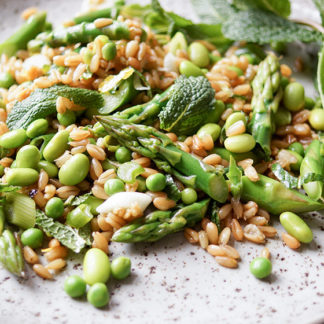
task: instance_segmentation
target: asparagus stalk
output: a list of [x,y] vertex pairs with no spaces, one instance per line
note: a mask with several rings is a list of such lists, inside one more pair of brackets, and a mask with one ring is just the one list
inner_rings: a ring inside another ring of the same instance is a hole
[[261,146],[268,160],[270,157],[271,151],[270,146],[272,131],[272,115],[278,110],[278,106],[283,94],[280,84],[281,75],[280,72],[280,65],[277,57],[273,54],[269,54],[260,64],[256,75],[252,83],[253,93],[252,103],[253,112],[252,121],[251,119],[250,127],[252,134],[256,141]]
[[35,37],[44,30],[45,25],[46,21],[46,12],[39,12],[32,16],[21,26],[17,32],[16,32],[1,44],[0,45],[0,55],[5,54],[11,56],[15,54],[18,50],[22,49],[26,49],[27,43]]
[[[144,156],[154,159],[166,161],[169,165],[180,173],[186,176],[196,176],[195,183],[195,187],[203,191],[212,198],[220,202],[225,202],[228,194],[228,188],[222,172],[215,168],[199,160],[188,153],[184,152],[175,146],[167,136],[154,128],[149,126],[133,124],[128,121],[111,116],[103,117],[97,116],[98,121],[102,124],[111,136],[115,137],[120,144]],[[168,168],[165,169],[167,173]]]
[[308,197],[294,190],[287,189],[284,184],[260,174],[260,180],[256,182],[252,182],[248,177],[242,176],[243,188],[240,198],[244,201],[254,200],[260,207],[265,209],[269,212],[276,215],[288,211],[298,213],[306,212],[324,209],[324,204],[311,199]]
[[112,240],[118,242],[124,242],[131,243],[147,241],[148,242],[156,241],[169,234],[177,232],[188,226],[192,226],[203,218],[207,210],[209,199],[208,199],[183,207],[174,212],[168,211],[155,211],[129,225],[123,227],[114,233]]
[[24,263],[21,249],[16,240],[13,234],[10,230],[6,229],[2,234],[0,238],[0,261],[7,270],[18,276],[24,276]]

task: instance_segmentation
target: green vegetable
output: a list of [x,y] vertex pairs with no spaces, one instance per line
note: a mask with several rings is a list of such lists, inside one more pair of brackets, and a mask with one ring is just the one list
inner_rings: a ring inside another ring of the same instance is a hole
[[64,290],[69,296],[73,298],[82,297],[86,292],[86,283],[80,276],[76,275],[72,275],[65,279],[64,284]]
[[242,178],[242,172],[239,167],[236,166],[235,160],[233,156],[230,156],[230,163],[228,173],[225,175],[228,177],[230,185],[230,190],[234,198],[238,199],[240,198],[243,187]]
[[288,150],[287,151],[297,159],[297,162],[295,163],[290,164],[291,169],[296,172],[299,172],[300,168],[303,158],[301,155],[296,152]]
[[114,59],[117,53],[117,49],[115,43],[113,42],[109,42],[103,46],[102,49],[102,55],[105,60],[109,61]]
[[9,89],[15,82],[15,80],[9,72],[0,72],[0,88],[5,88]]
[[264,152],[267,159],[269,159],[271,153],[270,144],[272,132],[272,115],[277,112],[279,103],[282,97],[282,91],[280,87],[280,80],[281,76],[280,71],[280,65],[277,57],[273,54],[269,54],[264,61],[261,62],[259,66],[258,71],[252,83],[252,87],[254,93],[251,104],[253,109],[253,114],[252,119],[249,125],[253,136]]
[[[164,189],[164,192],[167,193],[168,198],[169,198],[177,202],[177,201],[181,199],[181,193],[171,175],[167,174],[169,175],[166,175],[166,185]],[[143,192],[146,191],[146,184],[145,186],[145,190],[142,190]],[[139,181],[138,177],[137,180],[138,181]],[[140,191],[139,188],[138,191]],[[143,179],[144,181],[144,178]]]
[[79,196],[74,198],[71,204],[73,206],[78,206],[81,204],[85,204],[89,206],[90,208],[90,212],[94,215],[98,215],[98,212],[96,211],[97,207],[103,203],[105,201],[103,200],[93,196],[90,194],[84,194],[83,196]]
[[26,186],[30,185],[34,183],[38,180],[39,174],[36,170],[29,168],[13,168],[15,169],[10,169],[6,174],[6,180],[9,185],[18,186]]
[[246,117],[244,113],[242,112],[235,112],[231,114],[230,114],[228,118],[227,117],[224,127],[226,131],[231,125],[232,125],[238,121],[243,121],[246,126]]
[[142,192],[143,192],[147,191],[146,184],[146,179],[141,176],[138,176],[136,179],[136,180],[138,184],[138,186],[137,191]]
[[33,138],[37,137],[46,133],[48,129],[48,122],[46,119],[40,118],[41,119],[37,119],[30,124],[27,128],[26,133],[29,138]]
[[76,122],[76,116],[74,112],[70,110],[69,110],[62,114],[58,113],[57,116],[57,118],[60,124],[64,126],[68,126]]
[[190,61],[196,65],[201,68],[207,67],[209,64],[209,53],[206,47],[200,43],[198,42],[193,42],[189,47],[188,52],[190,60]]
[[285,106],[288,110],[294,112],[298,111],[303,108],[305,101],[304,87],[299,83],[297,82],[292,82],[287,85],[284,90],[284,94],[283,99]]
[[42,246],[44,236],[42,231],[40,229],[34,228],[30,228],[26,230],[21,234],[21,243],[22,241],[23,245],[28,246],[34,249],[39,248]]
[[[182,151],[176,147],[166,135],[149,126],[132,124],[124,120],[113,117],[98,117],[98,119],[110,134],[119,141],[121,145],[126,146],[131,150],[155,160],[155,163],[160,162],[158,167],[162,167],[165,172],[175,174],[174,169],[179,175],[190,176],[195,176],[195,186],[203,191],[214,199],[222,202],[226,202],[228,191],[227,186],[224,178],[221,172],[214,168],[197,159],[188,153]],[[118,176],[125,181],[119,174],[119,167]]]
[[179,32],[177,32],[172,38],[168,45],[169,47],[169,51],[174,55],[176,55],[177,51],[180,50],[187,51],[187,41],[183,33]]
[[190,188],[185,188],[181,193],[181,198],[184,204],[188,205],[192,204],[196,202],[198,197],[197,198],[197,193],[194,189]]
[[202,77],[188,77],[190,78],[180,77],[170,89],[169,94],[169,99],[166,104],[162,109],[159,115],[161,129],[163,129],[169,132],[174,132],[180,135],[186,135],[194,133],[205,123],[208,115],[214,108],[215,99],[214,98],[215,92],[206,78]]
[[85,204],[81,204],[70,212],[68,214],[66,220],[66,224],[67,224],[75,228],[80,228],[84,226],[88,223],[90,222],[93,217],[89,206]]
[[50,178],[54,178],[57,177],[58,171],[58,169],[56,165],[50,162],[43,160],[38,163],[38,171],[40,171],[42,169],[47,173]]
[[187,77],[193,77],[204,76],[204,74],[203,72],[198,66],[191,62],[187,60],[185,60],[181,62],[179,66],[179,70],[181,74]]
[[209,204],[208,213],[210,216],[211,221],[217,226],[219,234],[221,231],[221,227],[219,215],[219,207],[217,205],[216,201],[213,201]]
[[111,264],[111,271],[113,278],[120,280],[122,280],[126,278],[130,275],[131,269],[131,261],[130,259],[126,257],[120,256],[113,260]]
[[5,223],[5,216],[4,207],[0,205],[0,236],[1,236],[4,229]]
[[319,51],[319,56],[317,68],[317,88],[320,95],[322,108],[323,106],[324,108],[324,47],[322,44],[322,48],[320,52]]
[[7,118],[7,124],[10,130],[17,129],[25,129],[34,121],[41,118],[45,118],[56,113],[56,101],[59,95],[60,96],[67,98],[76,104],[89,109],[93,108],[98,109],[104,106],[105,102],[105,96],[95,91],[79,88],[74,88],[67,86],[56,86],[58,85],[52,87],[43,89],[37,89],[32,92],[30,96],[23,100],[16,103]]
[[101,283],[95,283],[94,285],[90,287],[87,293],[87,299],[89,303],[98,308],[105,307],[108,303],[110,298],[107,286],[105,284]]
[[107,180],[104,186],[104,189],[107,194],[108,195],[112,195],[116,193],[125,191],[125,186],[123,182],[119,179],[111,179]]
[[54,219],[58,219],[59,218],[63,215],[64,209],[64,205],[63,201],[59,198],[58,197],[54,197],[50,199],[49,199],[47,203],[46,202],[45,211],[46,215]]
[[256,143],[254,138],[249,134],[245,134],[237,135],[226,138],[224,142],[224,145],[227,150],[233,153],[245,153],[250,151],[254,148]]
[[290,144],[288,148],[289,150],[297,153],[302,156],[304,156],[305,153],[304,148],[302,144],[298,142],[293,142],[295,143]]
[[0,138],[0,146],[2,146],[4,148],[9,149],[16,148],[22,145],[27,139],[26,131],[23,129],[17,129],[3,134]]
[[116,151],[115,153],[115,157],[118,162],[123,163],[128,162],[132,159],[131,155],[131,151],[125,147],[119,147]]
[[108,256],[101,250],[97,248],[91,248],[86,252],[83,262],[83,277],[87,284],[92,285],[96,283],[106,283],[110,276],[111,268]]
[[47,161],[52,162],[63,154],[68,147],[69,136],[69,132],[65,130],[64,130],[57,132],[50,140],[45,147],[43,151],[43,156]]
[[19,168],[28,168],[37,169],[38,165],[40,161],[40,153],[36,146],[30,145],[24,145],[18,152],[16,156],[16,167]]
[[90,164],[89,160],[87,156],[81,153],[79,153],[74,155],[67,161],[66,161],[60,169],[58,174],[60,182],[65,185],[72,186],[77,184],[81,182],[85,179],[88,174],[90,168]]
[[275,114],[274,115],[274,119],[276,127],[278,127],[288,125],[290,124],[292,119],[291,112],[283,108],[279,107],[279,108]]
[[[65,225],[59,222],[55,222],[52,218],[46,216],[44,212],[37,210],[36,215],[36,224],[43,229],[43,231],[49,234],[55,238],[60,241],[60,243],[64,245],[73,251],[73,252],[78,253],[87,245],[88,245],[87,241],[90,241],[89,237],[82,237],[80,233],[76,230],[67,225]],[[90,232],[88,235],[91,236]]]
[[308,226],[300,217],[295,214],[291,212],[285,212],[280,215],[280,222],[287,232],[298,240],[303,243],[310,243],[313,239],[313,234],[311,230]]
[[160,173],[156,173],[149,176],[146,180],[146,186],[148,189],[149,190],[155,192],[161,191],[165,188],[166,184],[166,178],[164,174]]
[[3,231],[3,232],[0,238],[0,261],[5,268],[12,273],[18,276],[23,277],[25,276],[24,271],[24,261],[21,249],[16,240],[12,232],[8,229]]
[[114,233],[112,240],[118,242],[124,242],[131,243],[147,241],[148,242],[156,241],[167,235],[181,230],[188,226],[192,226],[203,218],[207,210],[209,199],[207,199],[181,208],[173,212],[169,211],[156,211],[151,213],[144,217],[137,220],[132,223],[121,228]]
[[212,137],[213,141],[215,141],[217,140],[219,136],[221,131],[221,127],[218,124],[214,123],[207,123],[199,129],[197,133],[198,137],[202,138],[206,135],[210,135]]
[[309,120],[309,122],[313,128],[320,131],[324,131],[324,109],[316,108],[317,109],[313,109],[310,113]]
[[119,178],[123,181],[127,183],[133,183],[136,181],[136,177],[143,173],[145,170],[142,166],[135,162],[128,162],[121,164],[117,171],[117,174]]
[[258,257],[254,259],[253,260],[250,264],[250,270],[251,272],[256,278],[261,279],[262,279],[270,275],[272,271],[272,265],[270,260],[266,258],[262,257]]
[[27,43],[37,35],[42,32],[45,26],[46,18],[46,12],[40,12],[31,16],[16,32],[2,43],[0,45],[0,55],[5,54],[8,56],[14,55],[18,50],[22,49],[26,49]]

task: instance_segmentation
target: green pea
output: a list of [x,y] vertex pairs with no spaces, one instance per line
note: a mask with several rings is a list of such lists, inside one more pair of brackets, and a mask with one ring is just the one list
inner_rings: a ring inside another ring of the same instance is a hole
[[198,66],[198,67],[203,68],[208,66],[210,61],[209,56],[209,52],[205,46],[198,42],[194,42],[189,46],[188,51],[189,57],[192,63],[193,63]]
[[138,186],[137,191],[142,192],[148,191],[147,190],[146,183],[146,179],[141,176],[138,176],[136,179],[136,180],[138,184]]
[[95,283],[94,285],[89,288],[87,295],[87,299],[89,303],[98,308],[106,306],[108,303],[110,298],[107,286],[105,284],[101,283]]
[[166,184],[166,178],[164,174],[160,173],[156,173],[149,176],[146,180],[146,185],[148,189],[149,190],[154,192],[161,191],[165,188]]
[[300,217],[295,214],[291,212],[285,212],[280,215],[280,222],[287,232],[298,240],[303,243],[310,243],[313,239],[313,234],[311,230],[308,226]]
[[89,206],[85,204],[81,204],[70,212],[68,214],[66,219],[66,223],[71,226],[76,228],[80,228],[84,226],[88,223],[90,222],[93,217]]
[[131,155],[131,151],[128,148],[124,147],[120,147],[116,150],[115,155],[115,157],[118,162],[123,163],[130,161],[132,159]]
[[191,62],[187,60],[185,60],[181,62],[179,66],[179,70],[181,74],[187,76],[185,77],[196,76],[194,77],[200,76],[204,76],[204,74],[200,68]]
[[120,256],[113,260],[111,264],[111,271],[113,278],[120,280],[122,280],[129,276],[131,271],[131,261],[129,258],[122,256]]
[[262,257],[256,257],[250,264],[250,270],[251,272],[256,278],[261,279],[262,279],[270,275],[272,270],[272,265],[270,260],[266,258]]
[[7,171],[6,176],[7,183],[10,185],[19,186],[26,186],[30,185],[34,183],[38,180],[39,173],[35,170],[30,168],[15,168]]
[[104,189],[107,194],[108,195],[112,195],[119,192],[125,191],[125,186],[122,180],[118,179],[111,179],[107,180],[104,186]]
[[72,186],[77,184],[81,182],[85,179],[88,174],[90,165],[88,157],[83,154],[79,153],[74,155],[73,155],[69,160],[65,162],[59,171],[59,179],[62,184]]
[[16,167],[19,168],[28,168],[37,169],[39,161],[40,161],[40,153],[37,147],[33,145],[24,145],[18,152],[16,156]]
[[0,166],[0,177],[2,177],[4,173],[4,168],[1,164]]
[[90,65],[92,58],[94,54],[93,53],[90,49],[86,48],[82,49],[82,57],[85,64]]
[[23,129],[18,129],[7,132],[0,137],[0,146],[1,146],[8,149],[16,148],[24,144],[24,143],[27,139],[26,131]]
[[64,114],[58,113],[57,115],[57,119],[61,125],[66,126],[68,126],[74,123],[75,123],[76,119],[76,115],[73,111],[69,110],[67,110]]
[[317,130],[322,131],[324,130],[324,109],[319,108],[315,108],[310,112],[309,121],[312,127]]
[[60,198],[56,197],[52,197],[47,203],[45,207],[45,211],[46,215],[54,219],[58,219],[59,218],[63,215],[64,209],[64,205],[63,201]]
[[235,112],[230,115],[229,116],[226,120],[225,125],[225,130],[226,130],[232,125],[238,121],[243,121],[246,126],[246,118],[244,113],[242,112]]
[[75,298],[83,296],[86,292],[86,283],[80,276],[76,275],[72,275],[65,279],[64,284],[64,290],[70,297]]
[[309,97],[305,97],[305,102],[304,107],[305,109],[309,109],[309,110],[313,109],[315,105],[315,101],[311,98]]
[[111,41],[110,41],[102,47],[102,55],[104,59],[108,61],[112,60],[116,57],[117,51],[115,43]]
[[239,68],[235,66],[228,66],[227,69],[233,71],[238,75],[236,76],[243,76],[244,74],[242,70],[242,69]]
[[221,117],[221,116],[225,110],[225,105],[222,101],[218,100],[216,100],[214,105],[214,109],[210,112],[207,118],[208,121],[212,123],[218,123]]
[[303,85],[297,82],[293,82],[289,84],[288,84],[284,90],[284,92],[283,101],[286,108],[290,111],[294,112],[298,111],[303,108],[305,101],[305,93]]
[[179,32],[177,32],[173,37],[169,43],[169,50],[172,54],[176,55],[177,51],[180,50],[186,51],[187,49],[187,42],[185,37],[183,33]]
[[294,171],[298,172],[300,169],[301,164],[303,160],[303,157],[298,153],[294,151],[287,150],[288,152],[294,156],[297,160],[297,162],[292,164],[290,164],[291,169]]
[[56,159],[63,154],[68,147],[69,136],[69,132],[65,130],[62,130],[57,133],[49,142],[46,146],[43,152],[43,156],[47,161],[52,162]]
[[107,135],[108,134],[107,132],[100,122],[96,122],[98,123],[94,124],[93,129],[92,127],[93,132],[96,137],[103,137]]
[[225,148],[229,151],[235,153],[245,153],[250,151],[254,148],[256,143],[255,140],[252,135],[248,134],[242,134],[240,135],[232,136],[225,139],[224,144]]
[[29,125],[26,131],[27,136],[30,138],[34,138],[38,136],[42,135],[46,133],[48,129],[48,121],[45,119],[37,119]]
[[185,188],[181,193],[181,198],[184,203],[188,205],[191,204],[192,204],[197,201],[197,193],[194,189],[190,188]]
[[38,171],[40,171],[42,169],[47,173],[50,178],[54,178],[57,177],[58,171],[58,169],[56,165],[52,163],[45,160],[43,160],[38,163]]
[[293,142],[295,143],[290,144],[288,148],[289,150],[297,153],[301,156],[303,157],[305,152],[304,153],[304,148],[302,144],[298,142]]
[[291,112],[285,109],[280,107],[274,115],[274,119],[276,127],[279,127],[284,126],[290,124],[292,119]]
[[210,135],[213,139],[213,141],[215,141],[217,140],[219,136],[221,131],[221,127],[218,124],[214,123],[207,123],[199,129],[197,133],[198,137],[202,138],[206,135]]
[[44,237],[43,233],[40,229],[34,228],[30,228],[26,230],[21,234],[21,243],[22,241],[23,245],[28,246],[34,249],[39,248],[42,246],[43,241],[43,237]]
[[90,285],[101,282],[102,283],[106,283],[110,276],[111,269],[109,259],[107,255],[101,250],[97,248],[91,248],[86,252],[83,262],[83,273],[85,281]]
[[15,80],[9,72],[0,72],[0,88],[5,88],[9,89],[15,82]]

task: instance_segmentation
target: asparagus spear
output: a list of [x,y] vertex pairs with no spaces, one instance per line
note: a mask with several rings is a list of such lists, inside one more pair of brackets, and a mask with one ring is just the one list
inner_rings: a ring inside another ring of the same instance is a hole
[[[228,194],[228,188],[222,172],[215,168],[199,160],[188,153],[184,152],[175,146],[167,136],[154,128],[149,126],[133,124],[126,120],[120,119],[114,116],[101,117],[97,116],[98,121],[102,124],[111,136],[115,137],[120,144],[144,156],[154,159],[166,161],[169,165],[180,173],[186,176],[196,176],[195,183],[195,187],[202,190],[212,198],[220,202],[225,202]],[[167,168],[165,168],[167,173]]]
[[129,225],[123,227],[114,233],[112,240],[118,242],[124,242],[131,243],[147,241],[148,242],[156,241],[167,235],[181,230],[187,226],[192,226],[203,218],[207,210],[209,199],[208,199],[183,207],[174,212],[168,211],[155,211]]
[[269,54],[260,64],[256,75],[252,83],[253,92],[254,94],[251,102],[253,110],[253,114],[250,126],[251,131],[256,141],[261,146],[268,160],[270,157],[271,151],[270,146],[272,131],[272,115],[276,112],[283,93],[280,84],[281,75],[280,72],[280,65],[277,57],[273,54]]
[[2,234],[0,238],[0,261],[7,270],[18,276],[24,276],[24,263],[21,249],[16,240],[13,234],[10,230],[6,229]]
[[[301,164],[300,171],[300,176],[302,177],[306,176],[306,174],[310,173],[314,173],[319,175],[324,176],[324,158],[321,154],[321,148],[323,144],[318,140],[314,140],[309,146],[306,151],[305,156]],[[311,199],[317,200],[322,197],[323,191],[323,181],[311,181],[313,182],[304,183],[303,188],[307,194]]]
[[243,201],[247,201],[254,200],[260,207],[265,209],[269,212],[276,215],[288,211],[300,213],[324,209],[324,204],[311,199],[308,197],[294,190],[287,189],[284,184],[260,174],[260,180],[254,183],[245,176],[242,177],[243,187],[241,197]]
[[39,12],[32,16],[21,26],[17,32],[16,32],[1,44],[0,45],[0,55],[5,54],[11,56],[15,54],[18,50],[22,49],[26,49],[27,43],[35,37],[44,30],[45,25],[46,21],[46,12]]

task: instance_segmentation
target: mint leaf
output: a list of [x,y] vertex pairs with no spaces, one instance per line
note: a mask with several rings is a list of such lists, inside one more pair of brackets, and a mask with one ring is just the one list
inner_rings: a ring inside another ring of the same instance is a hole
[[292,176],[289,172],[285,170],[277,163],[276,163],[271,166],[271,169],[274,174],[280,182],[284,184],[288,189],[293,189],[298,188],[299,184],[299,179],[296,177]]
[[166,175],[166,186],[164,191],[167,193],[168,197],[169,198],[177,202],[177,201],[181,199],[181,193],[173,179],[171,175]]
[[314,3],[319,11],[321,18],[323,27],[324,25],[324,0],[313,0]]

